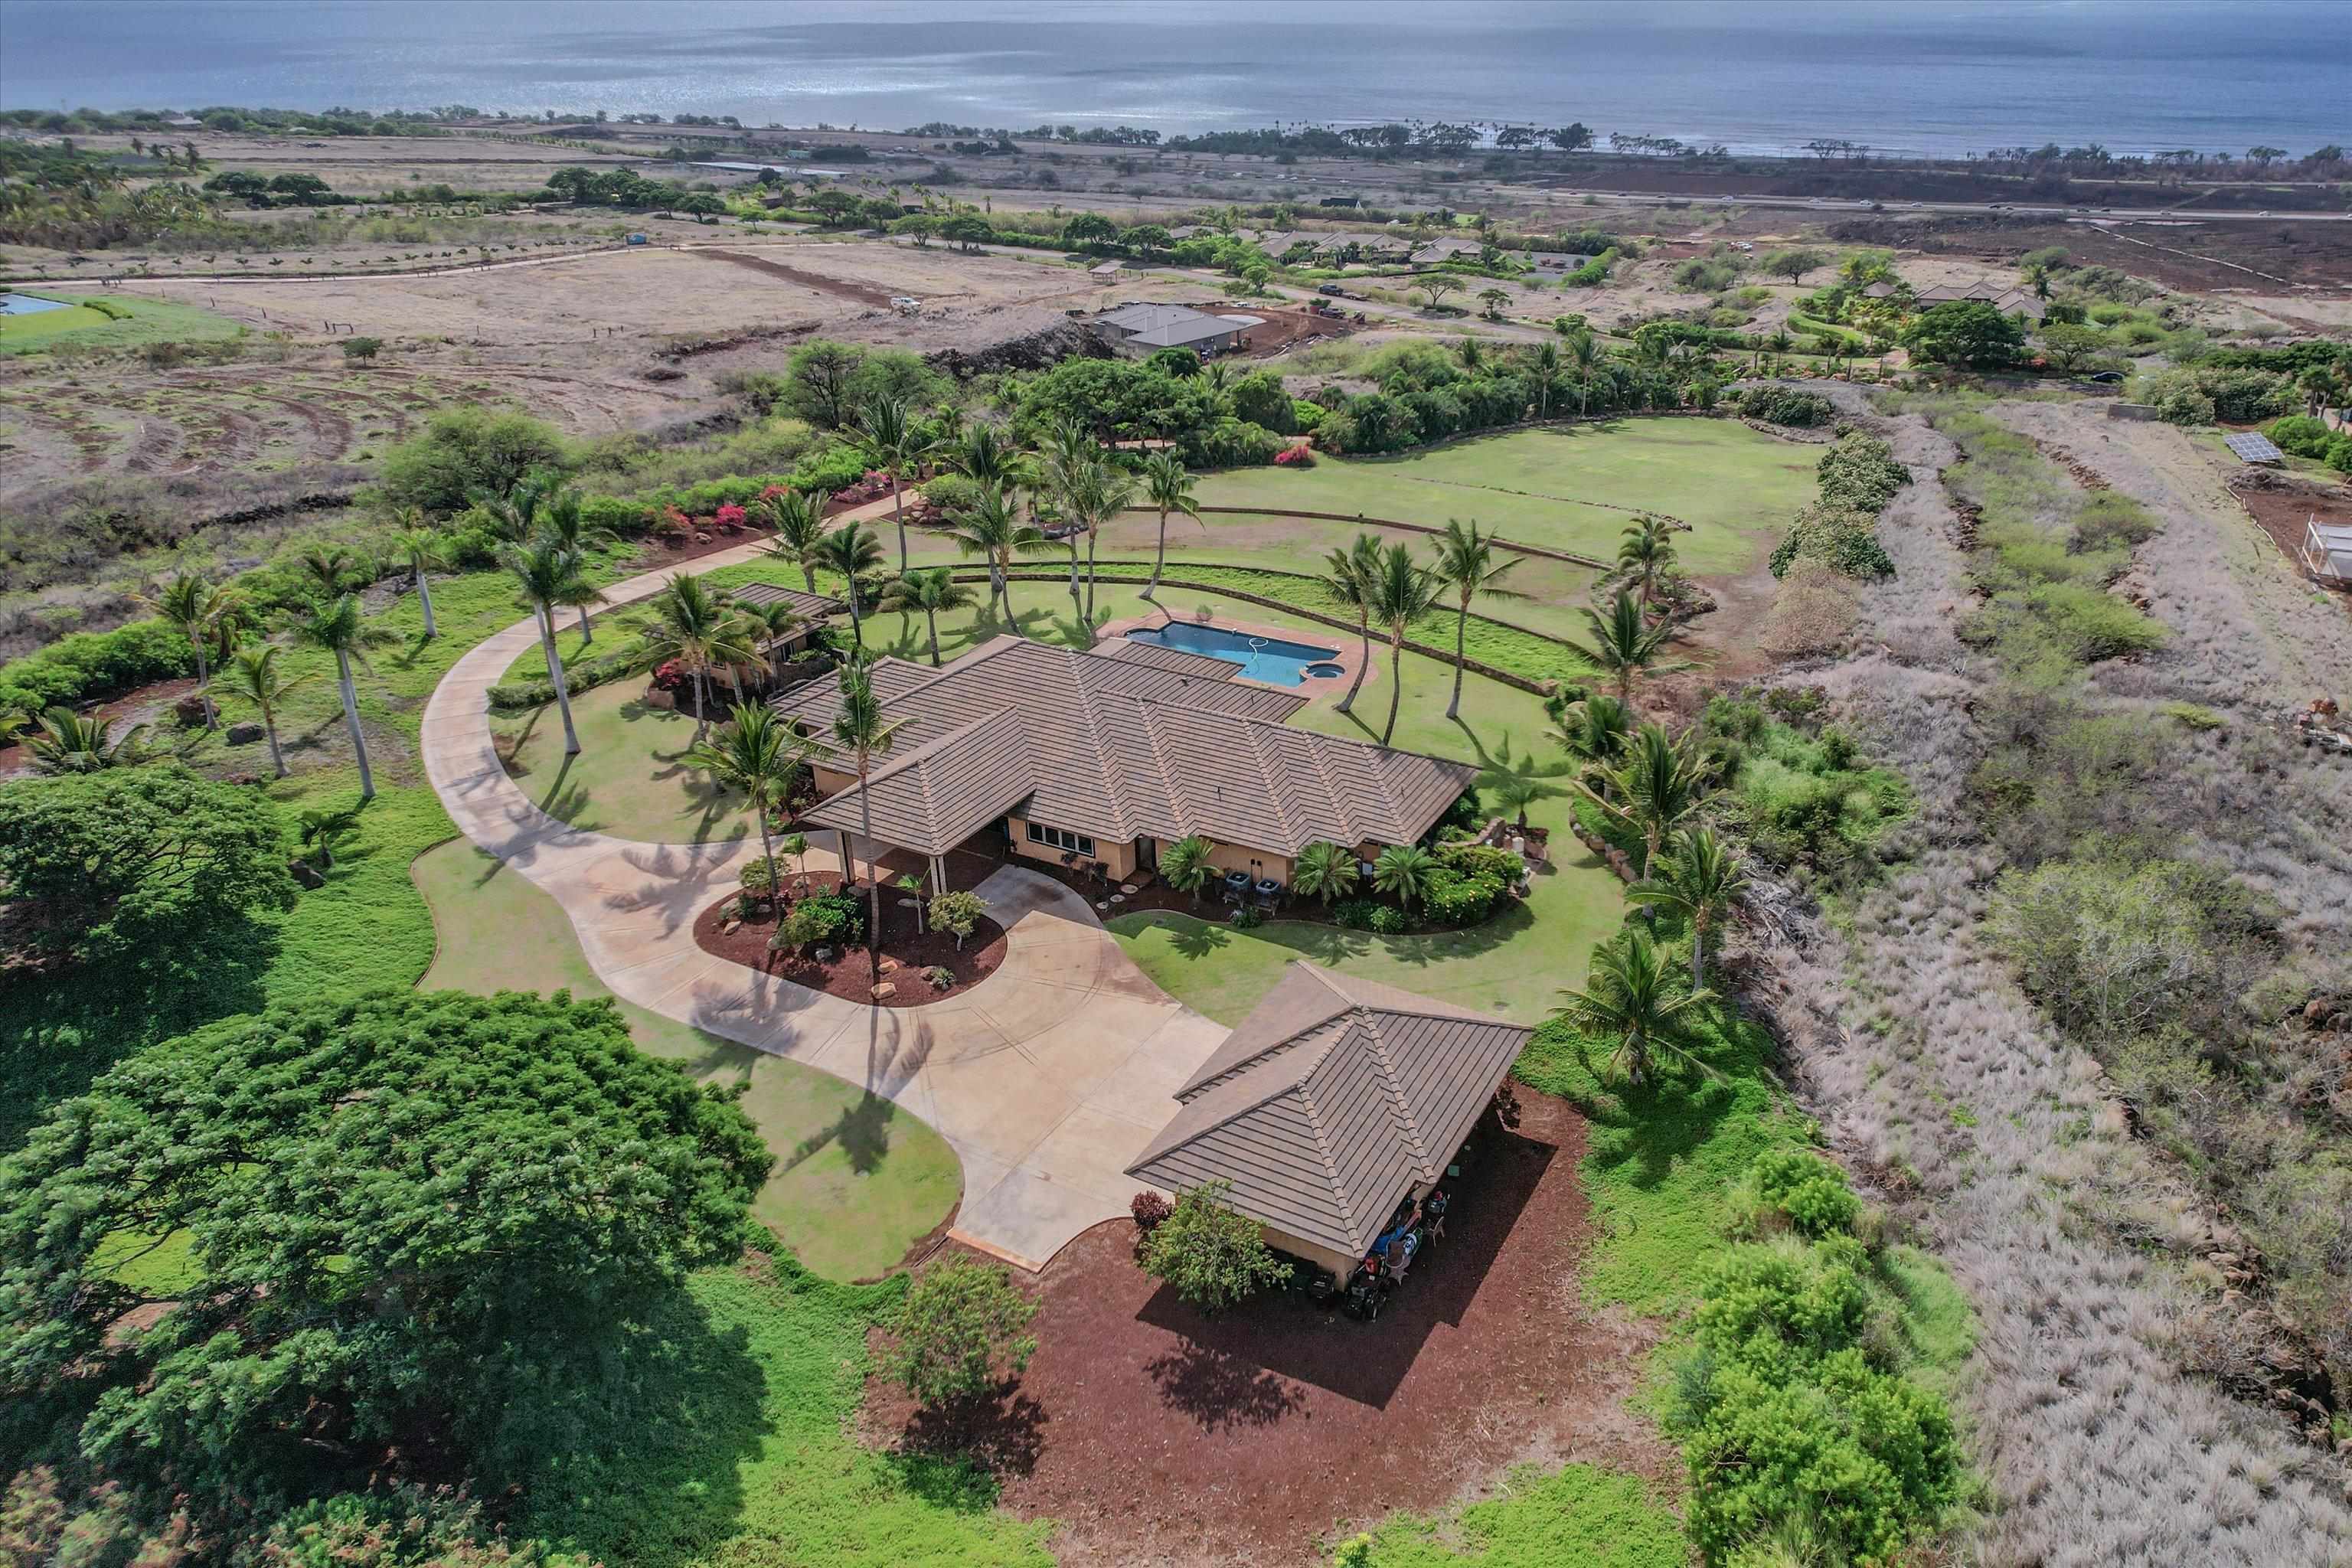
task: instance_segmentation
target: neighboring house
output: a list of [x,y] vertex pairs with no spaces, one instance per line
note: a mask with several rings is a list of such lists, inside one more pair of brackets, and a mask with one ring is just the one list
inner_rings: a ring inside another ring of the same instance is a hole
[[1104,282],[1115,281],[1127,268],[1127,263],[1119,259],[1110,259],[1093,266],[1088,269],[1090,277]]
[[1247,330],[1264,324],[1264,318],[1241,314],[1211,314],[1182,305],[1131,302],[1096,317],[1089,323],[1099,338],[1111,347],[1146,354],[1164,347],[1188,347],[1205,356],[1245,346]]
[[1298,961],[1176,1094],[1182,1106],[1126,1173],[1172,1193],[1221,1179],[1230,1182],[1232,1206],[1262,1224],[1268,1245],[1315,1261],[1344,1282],[1409,1200],[1423,1199],[1440,1182],[1533,1033],[1531,1028]]
[[826,619],[847,611],[845,600],[773,584],[751,584],[731,591],[731,597],[739,604],[758,607],[779,603],[788,605],[801,620],[786,636],[772,640],[765,647],[772,665],[793,659],[809,650],[815,643]]
[[2310,515],[2302,556],[2305,566],[2319,580],[2339,585],[2352,586],[2352,525],[2323,522]]
[[984,643],[940,669],[886,656],[871,667],[884,721],[898,726],[893,751],[873,760],[863,801],[848,760],[829,745],[838,686],[822,681],[776,700],[777,711],[822,748],[812,767],[821,800],[802,821],[861,835],[870,808],[872,838],[929,858],[936,882],[944,886],[944,857],[976,836],[1003,837],[978,851],[1097,868],[1114,881],[1155,868],[1170,843],[1196,835],[1212,842],[1216,868],[1288,884],[1297,853],[1317,840],[1342,844],[1368,861],[1385,847],[1418,842],[1470,785],[1476,770],[1469,765],[1286,727],[1305,697],[1237,679],[1234,663],[1119,638],[1090,653],[1003,636]]

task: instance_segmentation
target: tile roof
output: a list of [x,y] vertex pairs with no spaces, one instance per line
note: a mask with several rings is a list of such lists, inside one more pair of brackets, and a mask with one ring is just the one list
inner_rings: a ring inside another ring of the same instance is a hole
[[750,584],[730,591],[732,598],[740,603],[757,606],[776,603],[783,603],[804,620],[814,621],[846,610],[845,600],[773,584]]
[[1436,1181],[1533,1033],[1531,1028],[1298,962],[1178,1093],[1183,1106],[1126,1173],[1173,1191],[1226,1179],[1235,1208],[1289,1234],[1350,1255],[1367,1250],[1409,1189]]
[[1229,680],[1238,674],[1239,667],[1230,661],[1124,637],[1106,638],[1094,651],[1101,658],[1129,659],[1174,672],[1212,680]]
[[[1025,815],[1108,841],[1193,836],[1287,856],[1318,839],[1349,845],[1413,842],[1439,817],[1476,774],[1467,765],[1286,727],[1306,699],[1233,679],[1234,670],[1130,651],[1094,654],[1005,637],[985,643],[940,670],[886,657],[874,664],[874,684],[886,720],[898,725],[894,756],[922,766],[904,781],[887,769],[874,779],[874,836],[924,852],[956,824],[971,822],[963,835],[1025,801]],[[824,744],[839,697],[835,683],[817,682],[773,700],[778,711]],[[863,831],[855,785],[813,808],[809,821]],[[1004,745],[1005,726],[1021,735],[1018,746]]]

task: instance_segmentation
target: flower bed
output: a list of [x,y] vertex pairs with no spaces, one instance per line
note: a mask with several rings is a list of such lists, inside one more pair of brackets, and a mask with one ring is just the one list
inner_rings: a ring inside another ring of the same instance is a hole
[[[1008,943],[1003,928],[983,914],[959,950],[954,936],[927,929],[918,932],[914,910],[899,902],[915,895],[887,886],[883,889],[882,963],[895,966],[877,976],[862,937],[862,924],[868,903],[867,887],[860,883],[848,890],[857,906],[862,938],[855,943],[830,942],[833,957],[824,960],[793,951],[771,951],[769,943],[781,923],[776,912],[759,903],[743,911],[741,894],[731,894],[702,910],[694,921],[695,942],[705,951],[776,977],[856,1002],[875,1002],[870,990],[880,980],[897,988],[876,1005],[896,1007],[921,1005],[956,996],[994,973],[1003,962]],[[838,872],[812,872],[806,879],[809,898],[828,898],[844,892]],[[944,970],[948,984],[934,984],[931,973]],[[800,879],[786,877],[789,896]],[[797,900],[786,897],[787,911]]]

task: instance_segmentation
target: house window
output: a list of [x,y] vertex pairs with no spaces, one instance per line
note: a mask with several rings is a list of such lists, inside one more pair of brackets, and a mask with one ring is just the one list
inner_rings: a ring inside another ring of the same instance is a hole
[[1045,845],[1092,858],[1096,855],[1095,842],[1088,837],[1045,826],[1031,821],[1025,825],[1029,842]]

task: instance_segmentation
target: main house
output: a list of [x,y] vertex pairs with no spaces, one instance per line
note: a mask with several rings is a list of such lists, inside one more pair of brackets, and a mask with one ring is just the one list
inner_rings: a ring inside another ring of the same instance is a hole
[[1465,764],[1287,727],[1306,698],[1243,679],[1227,661],[1118,638],[1086,652],[1006,636],[989,640],[940,668],[885,656],[870,667],[884,721],[896,726],[891,751],[873,756],[862,792],[851,760],[829,741],[840,698],[836,682],[817,681],[775,700],[778,714],[822,748],[812,767],[821,800],[801,820],[926,856],[935,887],[945,887],[944,857],[978,837],[983,850],[1095,870],[1114,882],[1151,871],[1172,842],[1195,836],[1210,841],[1216,868],[1288,886],[1297,853],[1318,840],[1343,845],[1369,861],[1383,847],[1419,841],[1471,784],[1476,770]]

